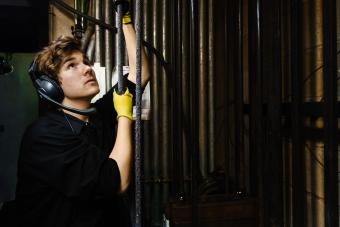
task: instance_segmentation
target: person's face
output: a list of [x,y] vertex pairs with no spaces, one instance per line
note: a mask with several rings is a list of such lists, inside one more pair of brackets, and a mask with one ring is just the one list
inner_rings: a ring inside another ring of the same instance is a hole
[[95,95],[99,93],[99,86],[95,74],[90,65],[87,59],[84,59],[83,54],[77,51],[66,57],[63,62],[58,75],[58,80],[66,98],[72,100],[82,100],[90,101]]

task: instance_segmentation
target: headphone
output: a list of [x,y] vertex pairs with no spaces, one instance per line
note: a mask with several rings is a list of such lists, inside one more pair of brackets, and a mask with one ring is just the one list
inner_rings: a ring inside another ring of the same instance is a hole
[[62,89],[58,83],[49,76],[48,75],[39,73],[37,69],[37,64],[35,60],[34,60],[29,67],[29,68],[28,72],[35,88],[36,88],[38,94],[40,98],[43,98],[54,104],[59,107],[78,114],[85,115],[90,115],[96,112],[96,108],[92,107],[87,109],[82,110],[63,105],[61,102],[62,101],[64,97],[64,93]]

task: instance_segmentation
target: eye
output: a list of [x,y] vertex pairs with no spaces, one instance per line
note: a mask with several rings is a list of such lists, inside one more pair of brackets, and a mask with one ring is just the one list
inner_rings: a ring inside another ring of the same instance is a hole
[[67,65],[67,69],[71,69],[71,68],[75,67],[75,63],[70,63]]

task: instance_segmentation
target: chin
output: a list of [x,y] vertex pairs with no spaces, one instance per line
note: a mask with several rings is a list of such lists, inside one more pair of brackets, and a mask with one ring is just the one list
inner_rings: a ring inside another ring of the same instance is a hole
[[91,94],[89,96],[90,100],[91,99],[97,95],[100,91],[99,87],[98,89],[94,90],[93,89],[93,93],[92,91]]

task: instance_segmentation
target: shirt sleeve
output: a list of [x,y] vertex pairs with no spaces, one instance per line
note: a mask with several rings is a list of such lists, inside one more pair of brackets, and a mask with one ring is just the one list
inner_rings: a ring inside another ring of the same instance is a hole
[[21,173],[30,179],[42,182],[51,188],[69,197],[77,197],[86,200],[109,197],[115,196],[120,184],[120,174],[117,164],[113,159],[109,159],[99,148],[76,136],[65,135],[55,128],[48,127],[48,132],[43,132],[46,130],[38,129],[29,130],[25,135],[22,143],[22,147],[20,155],[19,164],[21,167]]

